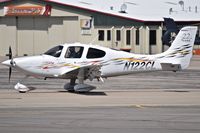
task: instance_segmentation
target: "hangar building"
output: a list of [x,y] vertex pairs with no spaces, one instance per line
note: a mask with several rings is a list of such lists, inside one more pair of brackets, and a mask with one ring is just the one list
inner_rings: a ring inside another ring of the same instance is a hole
[[162,43],[161,38],[165,27],[163,24],[163,17],[171,17],[175,19],[179,25],[199,25],[200,20],[199,15],[200,17],[199,1],[191,0],[177,0],[173,1],[159,0],[155,0],[150,3],[146,2],[146,0],[118,0],[118,2],[111,0],[100,1],[96,0],[0,0],[0,56],[5,56],[8,52],[8,47],[11,46],[13,50],[13,54],[17,56],[30,55],[34,55],[42,53],[51,47],[59,44],[76,42],[96,44],[108,47],[121,49],[137,53],[150,54],[160,53],[166,49]]

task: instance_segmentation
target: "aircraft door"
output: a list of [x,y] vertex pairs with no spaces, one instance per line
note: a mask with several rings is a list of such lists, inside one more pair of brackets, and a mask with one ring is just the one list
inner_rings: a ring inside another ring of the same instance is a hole
[[79,62],[82,57],[84,49],[84,47],[80,46],[69,46],[66,50],[66,52],[64,56],[65,60],[70,63],[75,64],[77,63],[78,60]]

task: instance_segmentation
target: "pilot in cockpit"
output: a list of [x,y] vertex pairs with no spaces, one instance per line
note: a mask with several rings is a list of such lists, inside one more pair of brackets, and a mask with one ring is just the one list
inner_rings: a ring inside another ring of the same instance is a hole
[[83,50],[83,48],[81,47],[69,47],[65,55],[66,58],[81,58]]

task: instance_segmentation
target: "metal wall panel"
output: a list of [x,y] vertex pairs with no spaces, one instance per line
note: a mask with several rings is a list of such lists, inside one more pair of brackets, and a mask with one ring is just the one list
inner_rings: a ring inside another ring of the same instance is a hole
[[[78,17],[15,17],[13,18],[8,18],[7,21],[4,17],[0,22],[0,37],[1,43],[0,43],[3,49],[1,49],[2,53],[4,54],[0,54],[1,55],[5,54],[5,48],[9,49],[8,48],[8,46],[14,44],[13,49],[15,49],[16,53],[17,56],[30,55],[34,55],[42,53],[51,47],[52,47],[59,44],[76,42],[79,41],[79,24]],[[11,25],[11,19],[13,20],[12,29],[7,25]],[[9,40],[8,37],[12,38],[13,42],[12,42],[10,38]]]
[[16,18],[14,17],[0,17],[0,56],[4,56],[8,53],[8,49],[10,45],[14,50],[13,51],[13,55],[17,54],[16,53]]
[[39,17],[35,17],[33,21],[34,21],[34,46],[33,53],[34,55],[43,53],[49,48],[48,44],[49,45],[48,27],[49,27],[48,22],[48,18]]
[[17,20],[17,50],[18,56],[21,56],[26,54],[27,55],[33,55],[34,45],[34,22],[32,17],[18,17]]

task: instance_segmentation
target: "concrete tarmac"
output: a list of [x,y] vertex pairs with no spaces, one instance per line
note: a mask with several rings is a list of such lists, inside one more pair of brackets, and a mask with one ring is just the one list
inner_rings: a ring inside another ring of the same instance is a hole
[[13,133],[24,133],[28,132],[33,133],[37,132],[44,133],[62,133],[67,132],[72,133],[76,132],[87,133],[91,132],[128,133],[132,132],[141,133],[199,133],[200,131],[200,56],[195,56],[192,60],[191,65],[188,70],[176,73],[168,72],[144,73],[126,76],[110,78],[104,81],[106,83],[100,83],[96,81],[91,82],[87,81],[88,84],[96,85],[99,88],[89,93],[81,94],[69,93],[63,90],[63,85],[69,80],[59,80],[49,79],[45,81],[40,79],[29,78],[22,82],[22,83],[32,87],[34,89],[26,94],[21,94],[15,91],[13,87],[19,80],[23,78],[23,74],[13,70],[11,84],[8,84],[8,70],[5,66],[0,66],[0,132]]

